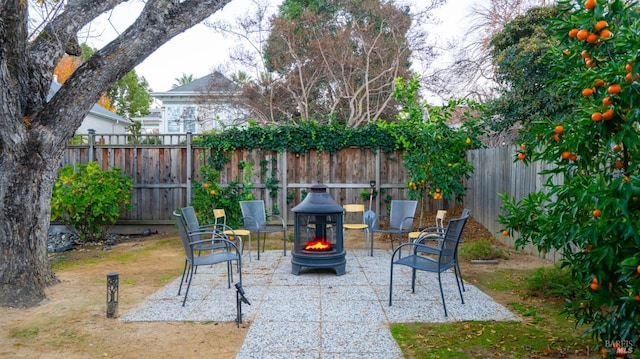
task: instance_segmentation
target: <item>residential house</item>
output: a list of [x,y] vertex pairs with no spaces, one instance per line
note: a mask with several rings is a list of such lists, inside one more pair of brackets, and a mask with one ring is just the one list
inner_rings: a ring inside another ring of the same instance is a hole
[[[170,134],[192,133],[196,134],[208,131],[219,130],[232,126],[241,126],[246,123],[248,112],[243,106],[239,104],[238,99],[242,93],[241,87],[218,72],[214,72],[206,76],[165,92],[152,92],[151,96],[156,100],[161,102],[160,117],[160,122],[156,128],[159,133]],[[142,124],[146,133],[153,133],[154,127],[151,121]],[[151,118],[145,118],[144,120],[154,120]]]
[[[99,104],[95,104],[85,118],[81,125],[76,131],[76,135],[85,135],[89,133],[89,130],[93,130],[95,134],[127,134],[127,126],[132,125],[131,121],[112,112]],[[63,86],[54,79],[54,80],[49,91],[48,98],[49,99]]]

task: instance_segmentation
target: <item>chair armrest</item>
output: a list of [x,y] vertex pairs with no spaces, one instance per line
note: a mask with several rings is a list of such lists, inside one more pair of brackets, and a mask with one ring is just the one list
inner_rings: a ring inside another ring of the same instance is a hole
[[279,215],[271,215],[266,217],[268,222],[270,218],[277,218],[284,229],[285,227],[285,222],[283,218]]
[[259,227],[259,223],[254,217],[248,216],[244,216],[240,218],[243,222],[243,224],[245,224],[245,220],[248,220],[251,225],[247,226],[248,225],[244,225],[245,228],[249,230],[256,229],[260,228]]
[[409,220],[413,221],[415,217],[406,217],[401,221],[400,228],[400,232],[407,232],[411,230],[413,228],[405,228],[405,223]]

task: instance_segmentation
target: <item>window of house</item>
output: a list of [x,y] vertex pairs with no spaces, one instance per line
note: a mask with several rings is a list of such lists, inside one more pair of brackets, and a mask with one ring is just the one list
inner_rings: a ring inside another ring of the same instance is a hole
[[167,129],[168,133],[185,133],[187,132],[196,133],[196,106],[180,105],[174,106],[167,106],[166,109]]

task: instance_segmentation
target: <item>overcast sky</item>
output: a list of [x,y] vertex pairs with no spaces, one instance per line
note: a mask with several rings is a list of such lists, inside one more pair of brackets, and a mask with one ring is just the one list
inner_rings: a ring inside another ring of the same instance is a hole
[[[142,63],[136,67],[137,75],[145,77],[153,91],[168,91],[182,74],[193,75],[194,79],[208,75],[216,66],[226,62],[228,57],[228,48],[232,45],[220,35],[213,32],[202,23],[177,36],[157,50]],[[101,48],[129,26],[142,9],[143,3],[138,0],[133,0],[128,3],[101,17],[98,23],[94,23],[91,32],[92,36],[85,40],[89,45],[95,48]],[[465,17],[468,13],[469,7],[476,0],[449,0],[445,6],[438,10],[437,15],[442,21],[437,33],[430,31],[435,36],[442,38],[453,38],[464,32]],[[223,10],[216,13],[215,17],[227,18],[243,10],[251,3],[247,0],[232,0]],[[272,0],[278,5],[282,0]],[[418,2],[422,0],[409,0]]]

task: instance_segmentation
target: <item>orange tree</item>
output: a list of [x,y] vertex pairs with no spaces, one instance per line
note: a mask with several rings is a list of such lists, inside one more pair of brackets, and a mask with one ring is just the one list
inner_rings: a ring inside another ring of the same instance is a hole
[[527,131],[532,141],[524,146],[526,154],[524,161],[543,161],[554,165],[542,174],[550,176],[543,189],[517,201],[502,194],[504,215],[499,218],[509,234],[518,233],[517,245],[533,244],[543,251],[558,250],[563,253],[562,264],[570,269],[574,277],[583,283],[583,290],[567,300],[567,312],[575,317],[576,323],[591,325],[587,332],[597,340],[604,357],[622,357],[637,347],[640,324],[640,204],[640,141],[639,135],[640,107],[640,83],[637,78],[640,67],[640,18],[636,12],[637,2],[594,0],[580,2],[564,0],[557,2],[562,15],[551,24],[562,46],[548,51],[553,70],[565,75],[549,84],[568,101],[576,103],[573,115],[561,121],[544,119],[532,122]]
[[[474,168],[466,161],[465,150],[481,144],[477,138],[480,128],[476,120],[465,121],[461,128],[450,127],[446,123],[459,108],[472,109],[477,105],[471,102],[464,104],[460,101],[452,101],[442,106],[432,106],[419,100],[419,78],[415,76],[407,81],[399,77],[395,83],[394,96],[401,104],[397,122],[379,125],[390,129],[389,133],[395,138],[396,145],[405,149],[403,164],[409,173],[409,180],[407,184],[407,197],[414,199],[422,199],[428,196],[436,200],[461,200],[465,191],[463,180],[469,177]],[[464,116],[469,118],[469,112],[465,111]]]

